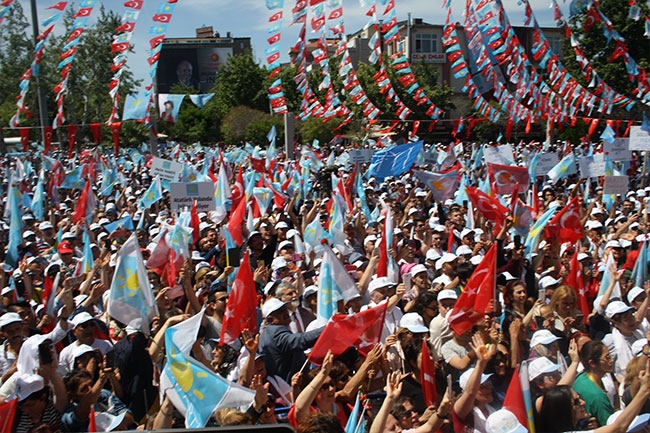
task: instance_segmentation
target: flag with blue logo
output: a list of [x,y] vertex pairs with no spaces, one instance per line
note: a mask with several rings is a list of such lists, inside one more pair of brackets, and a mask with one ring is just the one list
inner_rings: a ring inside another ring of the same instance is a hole
[[84,230],[82,238],[83,244],[83,255],[80,268],[80,274],[88,272],[92,270],[94,266],[94,257],[92,251],[90,239],[87,230]]
[[143,332],[148,333],[151,320],[158,315],[158,308],[148,277],[141,253],[137,237],[135,233],[130,236],[117,253],[117,262],[110,288],[107,312],[111,316],[122,323],[126,324],[136,319],[143,319]]
[[205,105],[215,94],[213,93],[208,93],[210,94],[205,94],[189,95],[191,102],[193,102],[196,106],[202,110],[204,109]]
[[[605,264],[605,268],[604,272],[599,289],[598,296],[602,296],[606,292],[613,280],[612,268],[614,268],[614,272],[616,272],[616,263],[614,259],[613,255],[611,251],[607,251],[607,258]],[[621,298],[621,293],[620,286],[618,281],[616,281],[610,295],[610,299]]]
[[361,392],[358,391],[354,407],[348,418],[348,421],[345,428],[345,433],[362,433],[366,431],[365,426],[365,420],[363,404],[361,401],[362,397]]
[[534,182],[536,178],[537,169],[539,158],[541,152],[537,151],[533,151],[534,155],[529,159],[529,175],[530,179]]
[[160,178],[158,174],[147,190],[144,194],[140,199],[140,203],[143,208],[147,209],[153,205],[153,204],[162,199],[162,188]]
[[256,201],[260,211],[261,215],[266,215],[269,207],[273,199],[273,193],[271,189],[263,187],[253,187],[253,196]]
[[433,197],[436,201],[443,202],[453,197],[459,186],[460,180],[459,168],[456,168],[443,173],[436,173],[423,170],[414,170],[413,172],[417,178],[427,186],[432,192]]
[[573,153],[569,153],[557,164],[546,174],[554,183],[569,176],[570,175],[576,173],[576,164],[575,157]]
[[371,162],[368,172],[370,176],[380,179],[390,176],[398,176],[410,170],[418,155],[421,150],[423,145],[422,141],[395,146],[384,149],[374,153]]
[[342,299],[346,301],[359,294],[354,281],[340,261],[329,246],[324,245],[323,258],[321,263],[318,283],[319,287],[317,299],[317,317],[324,324],[332,317],[336,310],[336,305],[337,301]]
[[327,239],[329,235],[326,231],[322,226],[319,218],[314,218],[305,228],[303,237],[305,244],[307,248],[307,252],[310,253],[313,251],[318,255],[323,251],[322,241],[323,239]]
[[186,94],[158,94],[158,103],[160,115],[160,119],[172,123],[176,123],[178,120],[178,116],[182,102]]
[[537,219],[537,220],[533,225],[528,233],[528,234],[524,243],[525,253],[526,257],[530,259],[534,249],[537,245],[539,239],[543,232],[545,227],[550,221],[553,217],[557,209],[557,205],[549,209]]
[[83,166],[79,166],[67,173],[66,173],[64,181],[61,184],[59,188],[64,189],[82,189],[85,185],[85,180],[82,176]]
[[22,217],[19,206],[20,194],[17,187],[12,185],[9,190],[9,194],[7,206],[11,210],[10,217],[9,242],[5,262],[15,269],[18,263],[19,253],[18,249],[22,242],[22,227],[23,229]]
[[109,234],[114,232],[116,230],[122,228],[132,231],[134,228],[132,217],[129,214],[119,219],[110,223],[104,225],[104,228]]
[[147,117],[148,113],[150,94],[149,92],[143,92],[135,95],[128,94],[125,99],[122,120],[143,120]]
[[99,193],[103,196],[108,196],[112,194],[113,188],[118,182],[118,176],[116,167],[112,167],[111,169],[103,170],[102,177],[101,192]]
[[611,144],[615,141],[615,132],[608,123],[605,129],[602,133],[600,137],[602,140],[606,141]]
[[647,246],[648,240],[644,240],[641,244],[641,246],[639,249],[639,253],[632,272],[631,279],[636,287],[643,288],[646,280],[648,279],[648,270],[647,272],[648,263]]
[[32,212],[35,218],[39,221],[44,221],[44,209],[45,197],[43,177],[43,171],[41,171],[38,182],[35,188],[32,200],[31,207]]
[[203,316],[203,310],[200,313],[183,322],[168,329],[165,333],[165,345],[167,362],[161,375],[160,390],[168,396],[175,407],[185,418],[185,427],[189,429],[194,428],[204,428],[214,411],[225,408],[234,408],[250,406],[254,399],[254,391],[231,382],[216,374],[191,356],[192,345],[196,341]]

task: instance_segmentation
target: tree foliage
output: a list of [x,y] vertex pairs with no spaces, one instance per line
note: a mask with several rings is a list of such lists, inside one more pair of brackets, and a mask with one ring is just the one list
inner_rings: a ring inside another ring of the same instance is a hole
[[210,102],[218,119],[224,119],[234,107],[245,106],[255,110],[268,111],[269,107],[267,95],[267,89],[264,85],[267,75],[265,69],[255,63],[251,53],[241,55],[229,56],[226,63],[217,75],[215,87],[211,90],[216,95]]
[[[608,41],[603,32],[603,22],[596,22],[589,30],[585,32],[585,23],[588,18],[587,13],[588,9],[585,8],[569,20],[571,29],[590,63],[604,81],[618,92],[633,98],[633,94],[636,84],[630,80],[622,58],[609,62],[616,46],[616,40]],[[614,0],[601,0],[598,7],[612,23],[614,28],[625,40],[630,55],[638,64],[640,68],[647,70],[650,65],[649,60],[649,51],[650,41],[644,36],[645,28],[645,20],[634,21],[628,18],[629,8],[626,3]],[[570,40],[564,40],[563,45],[565,56],[564,62],[571,75],[577,78],[585,85],[589,84],[584,81],[573,51],[570,47]],[[619,109],[607,118],[629,118],[630,114]],[[637,2],[643,9],[645,13],[649,13],[648,7],[645,3]],[[632,114],[640,116],[640,111]],[[637,103],[637,107],[643,105]]]

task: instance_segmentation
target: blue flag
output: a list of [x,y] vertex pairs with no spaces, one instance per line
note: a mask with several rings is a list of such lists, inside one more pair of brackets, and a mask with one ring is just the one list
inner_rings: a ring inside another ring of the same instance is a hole
[[5,262],[15,269],[17,265],[19,256],[18,248],[22,243],[22,227],[23,229],[22,217],[18,203],[20,199],[20,194],[17,187],[12,185],[9,190],[8,205],[9,209],[11,210],[10,219],[9,242]]
[[116,230],[122,228],[132,231],[134,228],[132,217],[129,215],[127,215],[122,218],[112,222],[104,225],[104,228],[109,234],[114,232]]
[[369,175],[381,179],[390,176],[398,176],[409,170],[415,161],[423,145],[423,141],[400,145],[380,150],[373,155],[369,169]]
[[540,237],[545,227],[550,221],[553,217],[557,209],[557,205],[549,209],[537,219],[537,220],[533,225],[528,233],[528,234],[524,243],[525,253],[526,257],[530,258],[532,254],[533,250],[537,244]]
[[147,209],[153,205],[153,204],[162,199],[162,189],[161,182],[159,176],[156,176],[151,184],[147,190],[144,194],[140,199],[140,203],[143,208]]
[[86,230],[85,229],[82,237],[83,243],[83,257],[82,259],[80,273],[88,272],[92,270],[94,266],[94,257],[92,251],[90,239]]
[[576,163],[574,153],[570,153],[566,156],[547,173],[547,175],[554,183],[576,172]]
[[204,109],[205,105],[215,94],[213,93],[209,93],[207,94],[189,95],[190,99],[195,105],[201,109]]
[[134,95],[128,94],[125,99],[122,120],[144,120],[148,113],[150,94],[148,91]]
[[82,189],[85,185],[86,181],[82,177],[83,166],[79,166],[67,173],[65,179],[60,186],[61,189]]
[[360,391],[357,395],[355,404],[352,411],[348,417],[348,421],[345,428],[345,433],[361,433],[366,431],[365,426],[365,419],[364,412],[362,406],[361,399],[361,395]]
[[38,221],[44,221],[44,210],[45,196],[44,189],[43,180],[42,176],[39,176],[39,179],[34,191],[31,205],[31,209],[34,216]]
[[125,324],[137,319],[142,320],[143,324],[141,329],[148,334],[150,321],[158,314],[158,309],[153,291],[151,288],[136,235],[132,234],[117,253],[117,262],[110,288],[107,312],[112,317]]
[[633,284],[637,287],[643,288],[644,284],[647,279],[647,267],[648,263],[647,256],[647,245],[648,241],[646,240],[641,243],[638,256],[633,269],[632,274],[630,279],[635,282]]

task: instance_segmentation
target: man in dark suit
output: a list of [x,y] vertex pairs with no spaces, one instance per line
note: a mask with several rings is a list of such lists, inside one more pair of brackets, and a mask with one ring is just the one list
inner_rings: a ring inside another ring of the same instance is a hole
[[283,302],[285,303],[289,311],[291,321],[289,327],[293,333],[304,333],[311,322],[317,318],[312,312],[301,306],[297,290],[293,284],[287,282],[283,282],[278,284],[275,290],[275,296]]
[[268,324],[260,336],[259,352],[264,355],[264,362],[268,375],[279,376],[287,382],[291,383],[291,377],[300,370],[306,360],[304,350],[313,346],[321,333],[323,328],[299,334],[295,334],[288,328],[291,321],[289,310],[284,302],[275,297],[270,297],[264,304],[262,308],[262,315]]

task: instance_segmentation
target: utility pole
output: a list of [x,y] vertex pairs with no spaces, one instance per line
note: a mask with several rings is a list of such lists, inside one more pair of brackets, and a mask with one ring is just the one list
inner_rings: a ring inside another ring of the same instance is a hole
[[[42,144],[45,145],[45,126],[49,124],[47,113],[47,102],[45,94],[40,84],[40,78],[37,74],[35,78],[36,89],[39,108],[40,128]],[[38,43],[39,29],[36,4],[36,0],[30,0],[31,12],[32,18],[33,40],[35,45]]]

